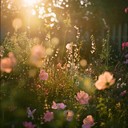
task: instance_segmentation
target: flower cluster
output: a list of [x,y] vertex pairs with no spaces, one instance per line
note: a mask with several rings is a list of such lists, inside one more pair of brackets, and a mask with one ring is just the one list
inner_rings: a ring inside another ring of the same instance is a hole
[[[128,97],[127,74],[124,64],[119,65],[119,74],[116,69],[118,65],[112,71],[112,66],[105,67],[110,62],[105,60],[106,56],[106,53],[104,58],[103,56],[103,61],[96,60],[90,63],[85,59],[79,56],[79,49],[77,45],[72,42],[66,45],[66,51],[64,59],[59,56],[59,50],[55,50],[55,54],[49,54],[47,49],[44,45],[39,43],[31,44],[32,41],[29,41],[30,45],[26,45],[21,53],[21,48],[14,50],[14,52],[8,52],[15,49],[12,45],[8,40],[9,44],[7,48],[7,55],[1,53],[1,61],[0,59],[1,67],[0,69],[2,74],[1,87],[1,107],[4,113],[3,112],[4,117],[1,117],[3,127],[14,127],[35,128],[60,128],[64,127],[71,128],[111,127],[119,127],[126,126],[127,122],[126,120],[128,111],[127,111],[126,107],[128,103],[127,100]],[[17,41],[17,45],[14,45],[19,47],[22,45],[21,41]],[[127,53],[125,56],[126,60],[125,63],[127,63]],[[114,120],[118,115],[119,119]],[[126,44],[122,46],[125,48]],[[117,124],[114,124],[116,120]],[[105,64],[103,66],[104,60]],[[28,55],[28,51],[30,52]]]

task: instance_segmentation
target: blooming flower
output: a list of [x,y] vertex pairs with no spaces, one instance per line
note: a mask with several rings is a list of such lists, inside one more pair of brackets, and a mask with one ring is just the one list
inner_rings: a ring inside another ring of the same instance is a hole
[[57,103],[53,101],[52,109],[65,109],[66,105],[63,103]]
[[28,118],[30,118],[30,116],[33,120],[34,118],[33,114],[35,113],[36,109],[32,110],[31,110],[29,106],[27,109]]
[[35,128],[37,126],[31,123],[33,122],[24,122],[23,125],[25,128]]
[[120,95],[120,96],[124,96],[127,92],[127,90],[125,90],[121,92]]
[[39,78],[42,80],[47,80],[48,78],[48,72],[47,74],[44,70],[40,70]]
[[8,55],[8,57],[6,57],[0,60],[0,70],[3,72],[10,73],[15,65],[16,65],[16,59],[13,53],[11,52],[9,52]]
[[93,115],[88,115],[83,121],[83,123],[82,128],[91,128],[94,124],[94,120],[92,116]]
[[52,112],[46,111],[48,112],[44,113],[44,117],[42,118],[46,121],[44,122],[49,122],[54,119],[54,113]]
[[128,42],[123,42],[122,45],[122,49],[125,49],[123,48],[128,47]]
[[65,117],[66,115],[66,120],[68,121],[72,121],[74,114],[74,112],[70,110],[66,110],[65,112],[64,110]]
[[75,97],[77,101],[81,104],[88,104],[89,99],[90,99],[88,94],[83,91],[80,91],[80,93],[79,91]]
[[97,81],[96,81],[95,85],[98,90],[103,90],[107,88],[108,88],[115,83],[115,79],[114,79],[112,74],[111,73],[106,71],[107,72],[105,72],[99,76]]

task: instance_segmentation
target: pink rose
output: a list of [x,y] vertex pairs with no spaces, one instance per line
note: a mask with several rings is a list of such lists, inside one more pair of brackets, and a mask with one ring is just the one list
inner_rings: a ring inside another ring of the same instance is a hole
[[92,116],[90,115],[88,115],[83,121],[83,123],[82,128],[91,128],[94,124],[94,120]]
[[44,70],[40,70],[39,78],[42,80],[47,80],[48,78],[48,72],[47,74]]
[[34,128],[37,127],[33,124],[31,123],[33,122],[24,122],[23,125],[25,128]]
[[95,87],[99,90],[103,90],[107,88],[108,88],[115,83],[115,79],[114,79],[112,74],[111,73],[106,71],[107,72],[105,72],[99,76],[97,82],[96,80]]
[[88,102],[90,98],[88,94],[83,91],[80,91],[80,93],[79,91],[75,97],[77,101],[81,104],[88,104]]
[[43,119],[44,119],[45,122],[49,122],[53,120],[54,118],[54,113],[52,112],[47,111],[44,115]]

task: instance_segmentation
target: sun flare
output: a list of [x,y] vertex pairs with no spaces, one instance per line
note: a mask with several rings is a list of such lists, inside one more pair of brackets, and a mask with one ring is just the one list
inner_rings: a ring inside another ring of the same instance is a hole
[[27,6],[32,6],[40,1],[41,0],[23,0],[24,5]]

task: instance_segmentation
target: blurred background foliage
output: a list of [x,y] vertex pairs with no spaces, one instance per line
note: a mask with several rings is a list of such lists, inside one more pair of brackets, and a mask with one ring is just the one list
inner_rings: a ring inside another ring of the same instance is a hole
[[[128,103],[127,101],[128,93],[124,96],[120,96],[120,92],[127,90],[128,77],[127,66],[124,62],[124,56],[127,52],[127,49],[122,50],[121,54],[118,52],[117,47],[112,46],[110,39],[110,33],[109,28],[113,25],[128,22],[127,14],[123,11],[128,5],[127,0],[78,0],[64,0],[59,3],[61,4],[53,4],[58,0],[43,0],[44,4],[38,3],[38,8],[35,6],[22,6],[22,0],[15,1],[7,0],[1,0],[1,44],[4,49],[4,53],[3,57],[7,56],[8,52],[14,52],[18,62],[13,72],[9,73],[2,73],[1,78],[1,108],[1,124],[5,127],[22,127],[22,122],[25,120],[32,121],[27,118],[26,109],[29,105],[32,109],[37,108],[38,110],[35,116],[37,117],[35,121],[39,127],[42,127],[41,118],[44,112],[49,109],[54,99],[56,99],[59,103],[62,99],[64,103],[68,104],[69,109],[73,109],[77,113],[73,124],[66,123],[64,127],[81,127],[83,118],[87,115],[90,114],[94,115],[96,124],[94,127],[98,128],[101,127],[106,128],[110,127],[115,128],[119,127],[127,128],[127,115],[128,111],[127,107]],[[43,68],[51,75],[49,80],[45,82],[39,80],[38,76],[39,72],[39,68],[34,67],[27,62],[30,56],[29,53],[32,47],[38,44],[44,45],[47,48],[52,48],[49,50],[54,50],[56,51],[45,60],[45,64]],[[99,74],[107,70],[113,73],[117,80],[115,85],[110,89],[100,92],[96,91],[93,85]],[[90,102],[90,106],[80,106],[73,97],[80,89],[88,92],[92,96],[92,100]],[[79,68],[79,61],[86,58],[85,67],[80,67],[77,73],[73,66],[67,69],[57,69],[56,64],[61,61],[62,65],[75,63]],[[74,44],[74,48],[73,55],[66,53],[66,43],[73,43],[78,45],[78,50]],[[59,40],[59,44],[54,46],[52,43],[53,39]],[[51,123],[51,125],[47,124],[42,125],[45,127],[57,127]],[[56,117],[63,119],[61,112]],[[38,11],[44,7],[45,13]],[[58,120],[55,121],[59,128],[63,123],[58,125]],[[102,36],[102,31],[104,31],[104,35]],[[91,33],[88,36],[86,32]],[[75,56],[75,59],[69,58]],[[18,19],[18,23],[14,22]],[[81,121],[80,122],[76,124],[77,121]],[[80,56],[76,55],[80,53]]]

